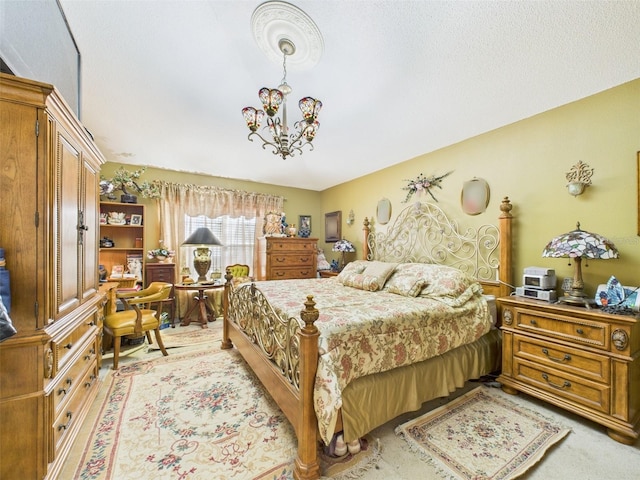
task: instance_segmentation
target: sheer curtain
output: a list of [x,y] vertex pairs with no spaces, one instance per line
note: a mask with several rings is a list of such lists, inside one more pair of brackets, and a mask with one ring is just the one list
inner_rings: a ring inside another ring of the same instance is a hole
[[[284,197],[245,191],[226,189],[217,187],[188,184],[178,184],[167,182],[158,182],[160,188],[159,209],[159,238],[167,248],[175,250],[176,254],[175,260],[177,269],[184,265],[191,266],[191,258],[185,258],[185,252],[180,247],[186,236],[188,222],[200,217],[207,217],[212,220],[224,216],[235,219],[245,216],[245,220],[255,219],[255,227],[253,233],[253,263],[250,267],[252,272],[256,271],[257,250],[258,246],[257,237],[262,236],[262,220],[267,212],[271,211],[282,212],[284,204]],[[213,233],[217,236],[219,232],[212,228]],[[248,222],[234,222],[238,224],[245,224]],[[175,278],[180,278],[177,270]]]

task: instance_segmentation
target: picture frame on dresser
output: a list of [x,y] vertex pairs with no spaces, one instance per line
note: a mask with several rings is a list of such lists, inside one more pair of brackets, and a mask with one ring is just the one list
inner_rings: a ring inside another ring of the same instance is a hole
[[130,225],[135,225],[137,226],[142,225],[143,218],[142,215],[138,214],[132,214],[130,220]]
[[341,211],[333,211],[335,212],[325,213],[325,242],[336,242],[341,239]]

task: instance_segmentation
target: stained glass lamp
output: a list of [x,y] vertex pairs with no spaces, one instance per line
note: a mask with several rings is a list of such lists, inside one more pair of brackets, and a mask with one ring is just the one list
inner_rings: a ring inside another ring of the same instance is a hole
[[345,253],[350,252],[355,252],[355,248],[351,242],[345,239],[341,239],[334,243],[334,246],[332,247],[332,251],[336,251],[341,252],[340,270],[344,269],[345,261]]
[[559,303],[577,304],[589,307],[591,303],[584,291],[584,285],[581,267],[582,258],[589,259],[609,259],[618,258],[618,251],[613,243],[600,235],[581,230],[579,221],[575,230],[555,237],[544,248],[542,257],[567,258],[573,259],[574,265],[574,274],[571,289],[566,296],[559,298]]

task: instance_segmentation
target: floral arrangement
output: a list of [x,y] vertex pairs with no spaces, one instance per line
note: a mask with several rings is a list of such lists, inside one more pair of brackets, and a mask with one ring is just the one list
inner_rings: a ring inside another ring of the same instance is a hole
[[105,186],[104,188],[101,181],[101,189],[105,188],[109,189],[109,193],[114,190],[120,190],[126,195],[130,194],[129,190],[139,194],[146,198],[156,198],[160,197],[160,192],[157,184],[146,181],[140,182],[140,178],[146,169],[145,167],[132,171],[128,171],[123,167],[119,167],[114,173],[112,178],[109,180],[102,177],[102,180],[110,182],[112,188]]
[[164,248],[159,248],[157,249],[149,250],[147,253],[147,257],[150,259],[163,258],[161,259],[167,258],[171,258],[175,255],[175,251],[166,249]]
[[405,180],[409,184],[402,190],[409,190],[403,203],[407,203],[415,192],[419,194],[425,191],[432,197],[434,201],[438,201],[431,190],[434,187],[442,189],[441,183],[443,179],[452,173],[454,171],[450,171],[443,175],[439,176],[433,175],[429,177],[425,177],[421,172],[415,180]]

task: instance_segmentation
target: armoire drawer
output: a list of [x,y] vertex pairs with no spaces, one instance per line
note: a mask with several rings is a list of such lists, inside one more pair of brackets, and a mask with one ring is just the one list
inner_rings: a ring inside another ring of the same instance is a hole
[[69,400],[57,414],[53,427],[53,445],[57,453],[64,440],[66,435],[71,431],[80,427],[76,424],[81,417],[84,418],[82,414],[84,409],[89,407],[86,404],[88,398],[92,401],[94,397],[88,395],[91,390],[98,387],[98,369],[96,364],[93,367],[87,370],[78,383],[79,388],[74,391]]
[[60,339],[54,338],[52,342],[52,349],[54,353],[54,375],[59,371],[63,369],[66,364],[74,355],[78,348],[80,348],[80,342],[83,342],[87,335],[92,334],[94,335],[100,323],[97,310],[82,320],[73,331]]
[[54,407],[54,411],[57,415],[61,407],[65,405],[67,400],[72,397],[75,391],[82,388],[81,380],[85,375],[87,369],[96,365],[96,338],[94,337],[85,346],[82,350],[81,354],[65,373],[58,376],[51,391]]
[[604,355],[600,355],[574,348],[530,337],[515,334],[513,338],[514,344],[514,356],[537,363],[598,382],[610,383],[610,358]]

